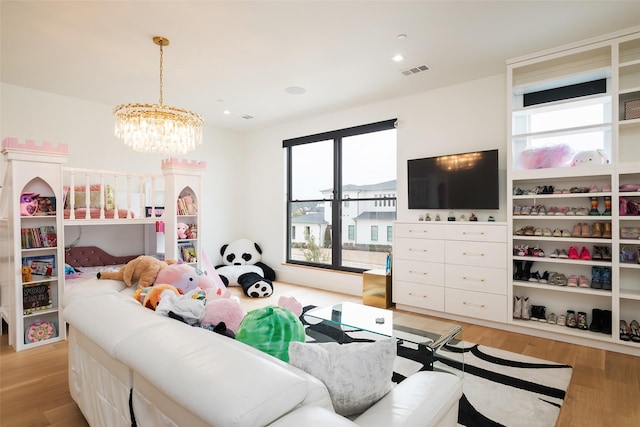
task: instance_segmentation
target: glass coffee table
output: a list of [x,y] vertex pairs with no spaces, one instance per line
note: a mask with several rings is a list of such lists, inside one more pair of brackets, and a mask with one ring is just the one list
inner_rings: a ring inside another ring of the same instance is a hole
[[400,343],[407,342],[422,348],[426,348],[428,356],[427,364],[432,370],[438,350],[453,339],[462,340],[463,330],[461,326],[435,319],[406,315],[389,310],[350,302],[342,302],[331,306],[312,309],[305,313],[306,316],[328,322],[343,330],[351,328],[386,337],[395,337]]

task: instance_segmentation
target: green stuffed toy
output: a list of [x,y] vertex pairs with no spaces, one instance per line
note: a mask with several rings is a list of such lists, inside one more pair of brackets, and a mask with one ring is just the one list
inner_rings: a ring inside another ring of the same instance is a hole
[[236,334],[236,340],[240,341],[275,357],[285,362],[289,363],[289,356],[288,351],[290,342],[294,341],[305,342],[305,336],[304,327],[298,317],[288,308],[269,306],[262,308],[253,310],[247,313],[240,325]]

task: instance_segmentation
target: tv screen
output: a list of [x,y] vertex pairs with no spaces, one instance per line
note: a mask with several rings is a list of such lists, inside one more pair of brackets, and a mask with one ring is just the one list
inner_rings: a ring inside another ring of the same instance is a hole
[[499,209],[499,190],[498,149],[408,160],[407,168],[408,178],[408,209],[441,209],[462,210]]

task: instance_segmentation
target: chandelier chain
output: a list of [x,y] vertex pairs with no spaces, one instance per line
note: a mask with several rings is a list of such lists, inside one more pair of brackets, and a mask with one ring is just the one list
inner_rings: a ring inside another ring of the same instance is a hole
[[159,75],[160,81],[160,92],[159,105],[163,105],[163,44],[161,41],[160,46],[160,77]]

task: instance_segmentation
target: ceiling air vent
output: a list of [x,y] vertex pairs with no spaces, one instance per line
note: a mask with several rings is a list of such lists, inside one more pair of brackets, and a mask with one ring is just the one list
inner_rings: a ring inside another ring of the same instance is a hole
[[405,69],[401,70],[402,75],[408,76],[422,72],[429,70],[429,67],[426,65],[422,65],[418,66],[412,67]]
[[254,117],[250,115],[243,115],[242,118],[245,119],[250,120],[248,119],[253,119]]

